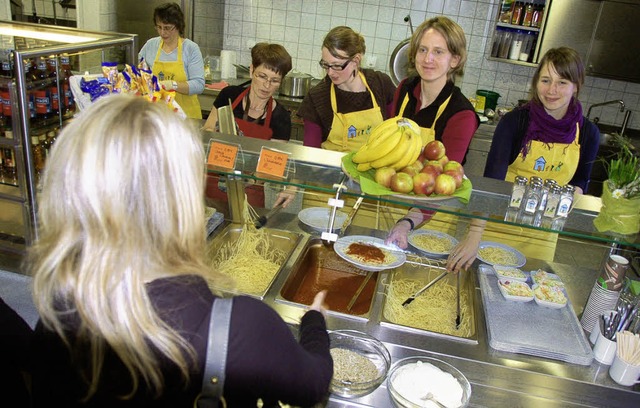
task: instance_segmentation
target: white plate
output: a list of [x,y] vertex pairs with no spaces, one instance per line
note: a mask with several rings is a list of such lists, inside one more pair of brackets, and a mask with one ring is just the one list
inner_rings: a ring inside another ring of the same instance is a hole
[[555,274],[547,272],[541,269],[530,273],[533,284],[539,284],[537,285],[546,284],[549,286],[556,286],[564,289],[564,284],[560,278],[560,277]]
[[416,237],[426,235],[435,237],[440,238],[444,238],[448,239],[451,243],[451,250],[458,242],[455,238],[445,233],[433,230],[426,230],[420,229],[415,231],[409,235],[408,240],[409,244],[417,250],[424,253],[428,255],[439,256],[447,256],[450,252],[450,250],[444,251],[445,252],[430,251],[420,246],[416,242]]
[[[482,241],[479,245],[478,259],[483,262],[493,266],[497,265],[502,266],[511,266],[519,268],[526,264],[526,257],[522,253],[515,249],[507,245],[501,243],[486,241]],[[480,255],[480,249],[487,248],[499,248],[510,252],[516,256],[516,264],[505,264],[495,263],[485,259]]]
[[[356,235],[340,237],[334,244],[334,250],[340,257],[364,270],[375,272],[395,268],[404,264],[406,260],[406,256],[404,252],[390,250],[385,244],[383,239],[368,236]],[[372,245],[373,245],[382,249],[388,253],[391,253],[395,258],[393,262],[383,265],[374,265],[363,263],[353,258],[345,252],[350,244],[356,242]]]
[[505,299],[512,301],[519,302],[528,302],[534,299],[533,291],[531,296],[526,296],[512,295],[505,289],[503,285],[524,286],[531,289],[527,284],[521,281],[510,279],[499,279],[498,284],[499,289]]
[[[304,209],[298,213],[298,217],[302,223],[317,230],[325,231],[327,228],[331,213],[331,209],[324,207],[313,207]],[[340,211],[336,211],[333,231],[335,232],[339,231],[347,218],[347,214]]]
[[534,294],[534,298],[536,303],[541,306],[549,308],[558,309],[565,307],[567,303],[567,297],[565,293],[559,288],[548,287],[552,290],[557,289],[561,293],[564,298],[564,303],[561,303],[549,301],[539,298],[535,292],[539,285],[533,285]]
[[492,268],[499,280],[500,279],[514,280],[518,281],[525,282],[527,281],[527,273],[515,267],[502,266],[498,265],[494,265]]

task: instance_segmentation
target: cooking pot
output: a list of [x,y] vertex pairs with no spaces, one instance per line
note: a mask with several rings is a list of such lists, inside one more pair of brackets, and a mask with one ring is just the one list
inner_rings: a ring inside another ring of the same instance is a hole
[[299,98],[301,98],[305,96],[309,90],[311,85],[312,77],[311,75],[305,73],[295,72],[291,72],[284,77],[279,93],[282,95]]
[[398,44],[392,53],[389,64],[389,70],[392,81],[396,86],[404,79],[408,76],[410,71],[408,54],[411,38],[407,38]]

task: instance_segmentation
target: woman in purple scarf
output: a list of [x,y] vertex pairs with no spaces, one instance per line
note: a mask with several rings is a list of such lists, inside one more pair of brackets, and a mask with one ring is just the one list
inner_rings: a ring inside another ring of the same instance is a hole
[[[599,129],[582,115],[582,107],[577,97],[585,77],[584,66],[578,53],[571,48],[562,47],[548,50],[541,60],[532,80],[531,98],[528,103],[507,113],[497,125],[483,176],[513,182],[517,175],[528,177],[536,176],[546,179],[553,179],[561,185],[569,184],[575,187],[575,191],[580,194],[587,189],[592,166],[599,148]],[[484,221],[473,220],[465,237],[451,253],[447,267],[454,271],[469,267],[476,257],[479,243],[484,232]],[[549,258],[553,260],[553,250],[536,256],[540,259]],[[556,249],[550,238],[546,237],[547,244],[551,243],[550,249]],[[533,239],[523,241],[533,243]],[[500,233],[494,235],[499,239]]]

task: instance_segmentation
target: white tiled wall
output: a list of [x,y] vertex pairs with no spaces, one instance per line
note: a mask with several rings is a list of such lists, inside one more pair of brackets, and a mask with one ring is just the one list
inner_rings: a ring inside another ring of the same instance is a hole
[[[520,99],[526,98],[534,68],[488,60],[490,39],[499,0],[399,0],[393,2],[382,0],[195,0],[194,40],[202,47],[204,55],[217,53],[220,42],[218,36],[222,35],[223,49],[237,50],[239,63],[248,65],[250,61],[249,48],[257,42],[264,41],[282,43],[293,57],[295,69],[320,77],[323,73],[318,67],[322,39],[331,28],[338,25],[348,25],[365,36],[368,57],[375,57],[375,69],[388,72],[389,58],[397,44],[412,34],[404,18],[410,14],[414,28],[426,19],[439,15],[446,15],[459,23],[467,35],[469,55],[464,77],[458,84],[466,96],[473,96],[477,89],[493,90],[500,94],[499,105],[513,105]],[[580,96],[585,110],[592,104],[621,98],[632,112],[630,128],[640,129],[640,84],[588,77]],[[114,22],[113,0],[80,0],[78,4],[78,26],[94,30],[112,30]],[[590,117],[599,117],[602,123],[620,125],[624,115],[614,106],[594,108]],[[50,1],[36,0],[36,10],[46,16]],[[26,13],[30,13],[32,1],[23,1]],[[223,20],[219,13],[222,7],[224,11]]]
[[[294,68],[318,77],[324,75],[318,65],[322,40],[325,34],[333,27],[339,25],[348,25],[365,37],[367,48],[367,56],[375,58],[375,69],[388,72],[389,58],[397,44],[411,35],[409,26],[403,19],[409,14],[415,28],[427,18],[445,14],[459,23],[467,35],[469,55],[464,77],[458,84],[466,96],[473,96],[477,89],[493,90],[500,94],[499,105],[512,105],[527,97],[534,68],[488,60],[492,30],[499,0],[401,0],[392,2],[384,0],[362,0],[336,1],[312,0],[225,0],[223,48],[238,51],[239,62],[246,65],[250,63],[249,49],[255,42],[265,41],[282,43],[294,58]],[[640,84],[588,77],[580,96],[585,111],[592,104],[621,98],[632,112],[630,127],[640,129]],[[599,117],[602,123],[620,125],[624,116],[614,106],[594,108],[590,117]]]

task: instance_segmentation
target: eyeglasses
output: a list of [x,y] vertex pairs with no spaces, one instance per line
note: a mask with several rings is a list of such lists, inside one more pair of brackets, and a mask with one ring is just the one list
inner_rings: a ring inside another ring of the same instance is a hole
[[176,26],[175,25],[171,25],[165,26],[156,25],[155,28],[158,32],[171,32],[175,30],[176,28]]
[[282,80],[279,78],[275,78],[269,79],[267,75],[263,73],[255,73],[253,76],[263,84],[268,84],[268,86],[274,85],[277,87],[281,86]]
[[342,65],[338,64],[328,64],[322,60],[319,61],[319,65],[324,69],[327,70],[332,69],[335,71],[343,71],[352,60],[353,59],[349,59],[343,64]]

